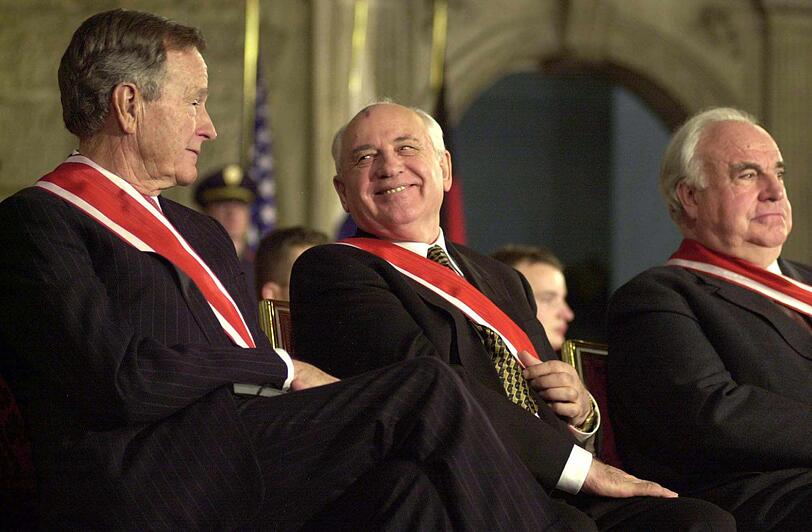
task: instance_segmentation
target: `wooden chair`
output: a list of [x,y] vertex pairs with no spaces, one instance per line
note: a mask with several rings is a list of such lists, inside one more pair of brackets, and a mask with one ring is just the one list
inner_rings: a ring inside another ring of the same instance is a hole
[[260,326],[270,340],[272,347],[284,349],[292,356],[294,356],[293,336],[292,325],[290,310],[290,305],[288,301],[269,299],[264,299],[259,302],[259,320]]
[[608,345],[604,344],[573,339],[564,341],[561,351],[561,359],[574,367],[600,408],[601,416],[601,423],[600,438],[596,445],[597,450],[596,455],[602,461],[616,467],[621,467],[621,462],[617,451],[613,429],[609,414],[607,379]]

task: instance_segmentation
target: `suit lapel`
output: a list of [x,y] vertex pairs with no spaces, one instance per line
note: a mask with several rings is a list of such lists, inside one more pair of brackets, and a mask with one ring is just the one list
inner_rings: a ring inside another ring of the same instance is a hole
[[[214,345],[222,342],[221,336],[227,337],[205,298],[195,284],[185,273],[170,262],[166,261],[172,268],[176,275],[178,283],[189,310],[208,341]],[[214,271],[213,267],[205,253],[206,247],[196,240],[194,235],[187,235],[182,228],[187,227],[188,215],[185,211],[172,202],[161,199],[161,207],[166,217],[206,264]],[[216,334],[220,330],[223,334]]]
[[[490,361],[490,357],[476,331],[464,314],[436,293],[411,279],[398,273],[415,291],[424,302],[447,316],[447,324],[453,328],[452,346],[451,353],[455,353],[459,356],[459,360],[446,360],[450,363],[462,365],[469,372],[492,389],[501,392],[502,387],[495,369]],[[467,280],[479,289],[479,277],[474,275],[469,261],[461,261],[459,253],[447,242],[447,246],[454,259],[461,268]],[[360,237],[377,238],[376,236],[359,230],[355,235]]]
[[[488,274],[478,263],[462,253],[454,247],[452,243],[447,242],[447,247],[449,252],[461,269],[466,279],[512,319],[518,319],[512,315],[515,308],[515,304],[513,299],[514,295],[509,293],[505,286],[504,281],[501,277],[494,277]],[[522,324],[517,321],[520,326]]]
[[[797,322],[781,308],[779,304],[755,292],[726,282],[714,277],[694,272],[708,284],[714,287],[718,296],[737,306],[761,316],[773,327],[796,352],[807,358],[812,358],[812,336],[808,328]],[[787,268],[786,263],[782,262],[781,266],[786,275],[806,283],[806,280],[798,277],[798,272],[791,267]]]

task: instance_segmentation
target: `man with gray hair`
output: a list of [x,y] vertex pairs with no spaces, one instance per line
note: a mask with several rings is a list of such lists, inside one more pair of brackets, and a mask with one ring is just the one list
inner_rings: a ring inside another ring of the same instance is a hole
[[77,29],[62,59],[59,76],[66,127],[77,136],[79,150],[49,174],[0,203],[0,373],[8,381],[27,421],[39,483],[39,523],[22,523],[47,529],[111,530],[562,530],[551,502],[516,456],[503,446],[478,405],[451,370],[434,360],[409,361],[343,382],[270,346],[257,324],[257,314],[229,235],[215,220],[166,198],[161,191],[195,182],[201,145],[217,136],[207,109],[208,71],[201,53],[206,43],[198,30],[149,13],[113,9],[90,17]]
[[730,515],[703,501],[675,497],[676,493],[595,460],[580,444],[596,430],[598,416],[594,402],[573,368],[557,358],[536,315],[536,306],[530,286],[521,274],[509,266],[445,239],[439,223],[443,194],[452,186],[451,155],[444,147],[441,128],[433,118],[421,110],[386,102],[367,106],[337,132],[333,147],[337,173],[333,182],[344,209],[351,214],[360,229],[356,237],[305,251],[294,265],[291,290],[294,343],[307,360],[343,378],[405,360],[438,359],[454,369],[481,404],[505,445],[514,450],[544,488],[576,494],[571,501],[590,515],[562,502],[557,509],[575,530],[611,529],[676,530],[733,528]]
[[685,494],[705,498],[733,513],[741,529],[808,529],[812,499],[812,377],[812,268],[779,257],[792,227],[792,212],[784,182],[784,161],[774,140],[750,115],[732,108],[715,108],[692,117],[676,132],[664,156],[659,183],[670,213],[685,239],[665,265],[644,272],[614,293],[609,306],[609,392],[621,458],[630,470],[672,485]]

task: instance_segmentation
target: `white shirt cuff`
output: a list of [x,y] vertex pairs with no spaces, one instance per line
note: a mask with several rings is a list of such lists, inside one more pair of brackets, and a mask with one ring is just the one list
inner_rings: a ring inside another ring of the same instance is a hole
[[295,376],[295,372],[291,357],[286,350],[279,348],[273,348],[277,354],[285,363],[288,371],[288,375],[286,379],[283,384],[282,388],[284,391],[288,391],[290,387],[291,383]]
[[585,480],[590,469],[593,458],[591,453],[576,445],[574,445],[570,455],[564,467],[561,475],[556,485],[556,488],[570,494],[577,494],[580,490]]

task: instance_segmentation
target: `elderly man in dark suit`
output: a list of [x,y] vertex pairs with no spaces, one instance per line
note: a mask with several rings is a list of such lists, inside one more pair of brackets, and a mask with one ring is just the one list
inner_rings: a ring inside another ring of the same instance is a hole
[[686,240],[666,264],[646,271],[618,290],[611,300],[609,319],[610,343],[609,370],[610,397],[624,464],[639,474],[650,476],[688,493],[710,500],[734,513],[741,529],[807,530],[812,512],[812,343],[812,269],[780,258],[782,247],[792,227],[791,209],[784,183],[784,162],[776,142],[751,116],[734,109],[718,107],[693,117],[675,134],[665,154],[660,183],[671,213]]
[[271,347],[257,327],[256,312],[229,236],[214,220],[165,198],[161,191],[194,182],[201,145],[217,135],[207,111],[207,68],[200,52],[205,44],[198,30],[147,13],[118,10],[93,15],[77,29],[58,70],[66,125],[79,139],[79,151],[47,176],[3,202],[0,211],[0,369],[11,384],[29,425],[39,480],[41,527],[74,529],[473,530],[562,530],[550,501],[518,459],[501,444],[481,409],[453,373],[437,361],[412,361],[342,382]]
[[451,156],[444,146],[441,127],[425,112],[391,103],[378,103],[361,110],[335,137],[333,152],[337,173],[333,183],[342,203],[361,229],[356,237],[335,245],[318,246],[305,252],[294,265],[291,292],[295,344],[306,359],[339,376],[348,376],[406,359],[438,358],[455,369],[483,406],[504,442],[516,451],[546,489],[606,497],[578,497],[574,500],[589,504],[590,518],[566,504],[559,505],[575,529],[595,529],[594,517],[601,528],[623,527],[688,529],[693,526],[731,527],[732,519],[719,509],[696,500],[644,497],[621,500],[614,498],[647,495],[667,498],[675,493],[596,461],[576,441],[590,435],[597,424],[597,409],[574,370],[556,358],[536,316],[534,299],[527,281],[515,269],[445,240],[438,220],[444,192],[451,187]]

